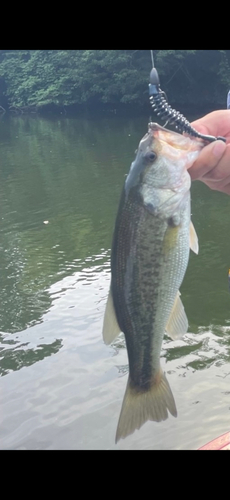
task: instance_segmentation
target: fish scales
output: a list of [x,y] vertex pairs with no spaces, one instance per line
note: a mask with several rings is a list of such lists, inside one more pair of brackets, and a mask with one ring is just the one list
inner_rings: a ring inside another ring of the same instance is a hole
[[[151,381],[154,374],[152,368],[154,356],[158,361],[154,366],[155,371],[159,369],[161,342],[161,338],[152,352],[152,345],[157,332],[158,337],[160,332],[164,335],[165,327],[174,302],[176,293],[181,284],[187,264],[189,253],[189,226],[186,221],[190,219],[190,209],[189,196],[187,203],[187,211],[184,216],[185,224],[181,223],[180,228],[171,226],[158,215],[154,216],[145,209],[140,199],[138,205],[135,196],[133,192],[130,196],[133,201],[128,198],[119,214],[114,234],[114,246],[117,250],[112,252],[112,280],[111,285],[115,309],[120,330],[126,333],[126,339],[129,361],[130,377],[132,382],[141,388],[147,388],[151,385]],[[174,251],[169,259],[168,250],[173,250],[174,245]]]
[[189,246],[198,254],[198,240],[190,218],[190,177],[187,171],[204,145],[201,140],[188,138],[167,130],[156,124],[150,124],[149,131],[140,142],[136,157],[132,164],[123,189],[114,230],[111,257],[111,285],[104,318],[103,337],[106,343],[112,342],[120,331],[124,332],[129,362],[129,377],[117,429],[116,440],[125,437],[141,427],[148,420],[162,421],[166,419],[169,411],[173,416],[177,415],[175,401],[166,377],[160,366],[160,353],[165,332],[174,339],[179,338],[187,331],[188,323],[180,297],[179,289],[183,280],[189,257]]

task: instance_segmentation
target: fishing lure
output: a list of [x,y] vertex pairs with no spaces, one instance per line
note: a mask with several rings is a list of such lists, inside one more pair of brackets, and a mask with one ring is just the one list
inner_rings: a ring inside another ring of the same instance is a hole
[[195,130],[186,118],[180,113],[174,109],[168,104],[166,94],[161,90],[159,78],[157,70],[153,67],[150,74],[149,94],[150,98],[150,103],[154,111],[161,119],[167,119],[167,120],[164,126],[169,125],[175,125],[175,128],[181,133],[185,132],[189,135],[196,137],[209,142],[212,142],[220,139],[225,142],[227,142],[225,138],[221,136],[215,137],[216,136],[202,134]]

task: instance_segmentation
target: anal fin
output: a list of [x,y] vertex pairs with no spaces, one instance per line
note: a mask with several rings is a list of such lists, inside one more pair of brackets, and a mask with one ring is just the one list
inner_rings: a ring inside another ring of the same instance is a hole
[[184,307],[180,298],[180,293],[178,290],[176,297],[172,310],[165,329],[166,330],[166,334],[174,340],[178,340],[179,339],[187,332],[188,326],[188,320],[185,312]]
[[118,325],[116,316],[114,308],[112,293],[110,288],[109,294],[108,297],[104,316],[103,329],[102,333],[105,344],[110,344],[118,336],[121,331],[119,325]]

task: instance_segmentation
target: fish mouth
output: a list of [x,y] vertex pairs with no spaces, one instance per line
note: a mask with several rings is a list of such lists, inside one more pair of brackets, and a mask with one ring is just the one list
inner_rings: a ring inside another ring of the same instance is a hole
[[161,144],[163,147],[167,145],[177,150],[189,152],[187,151],[199,151],[203,148],[205,144],[201,139],[188,136],[180,134],[180,133],[169,130],[161,126],[157,123],[152,122],[148,124],[148,134],[153,137],[153,139]]

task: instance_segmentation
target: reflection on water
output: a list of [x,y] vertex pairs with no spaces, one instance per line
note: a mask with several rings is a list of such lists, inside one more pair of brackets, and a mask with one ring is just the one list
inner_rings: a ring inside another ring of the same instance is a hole
[[230,266],[230,237],[229,228],[230,197],[210,191],[207,187],[196,181],[192,187],[192,217],[199,238],[200,252],[198,256],[191,255],[188,269],[181,290],[182,298],[189,320],[189,331],[182,340],[174,342],[166,337],[162,348],[162,362],[175,397],[179,416],[159,424],[147,423],[141,430],[115,446],[114,437],[128,372],[127,354],[123,335],[118,336],[113,346],[104,346],[101,336],[102,321],[110,280],[110,250],[113,225],[124,177],[128,171],[136,148],[147,127],[146,117],[135,119],[113,117],[109,119],[76,119],[50,120],[27,117],[10,118],[4,117],[0,122],[0,273],[1,277],[0,298],[0,345],[1,403],[0,448],[6,448],[141,449],[194,448],[230,429],[230,394],[228,389],[230,373],[230,297],[228,289],[228,270]]
[[3,337],[4,340],[1,341],[3,347],[1,347],[1,353],[0,374],[5,375],[11,371],[16,371],[23,367],[32,365],[32,364],[45,358],[45,357],[55,353],[60,349],[62,345],[61,340],[56,340],[51,344],[38,344],[35,346],[30,346],[30,342],[25,342],[21,343],[20,341],[12,340],[11,338]]
[[[103,247],[109,249],[115,209],[123,180],[125,169],[130,164],[129,152],[124,154],[119,137],[119,129],[112,130],[107,120],[101,121],[100,126],[96,123],[85,120],[64,120],[50,121],[19,117],[5,122],[0,122],[1,152],[0,190],[1,235],[0,262],[3,285],[0,291],[0,299],[2,304],[0,320],[1,329],[10,332],[21,330],[41,320],[43,314],[51,305],[47,288],[58,280],[87,265],[87,258],[100,253]],[[128,133],[124,131],[127,138]]]

